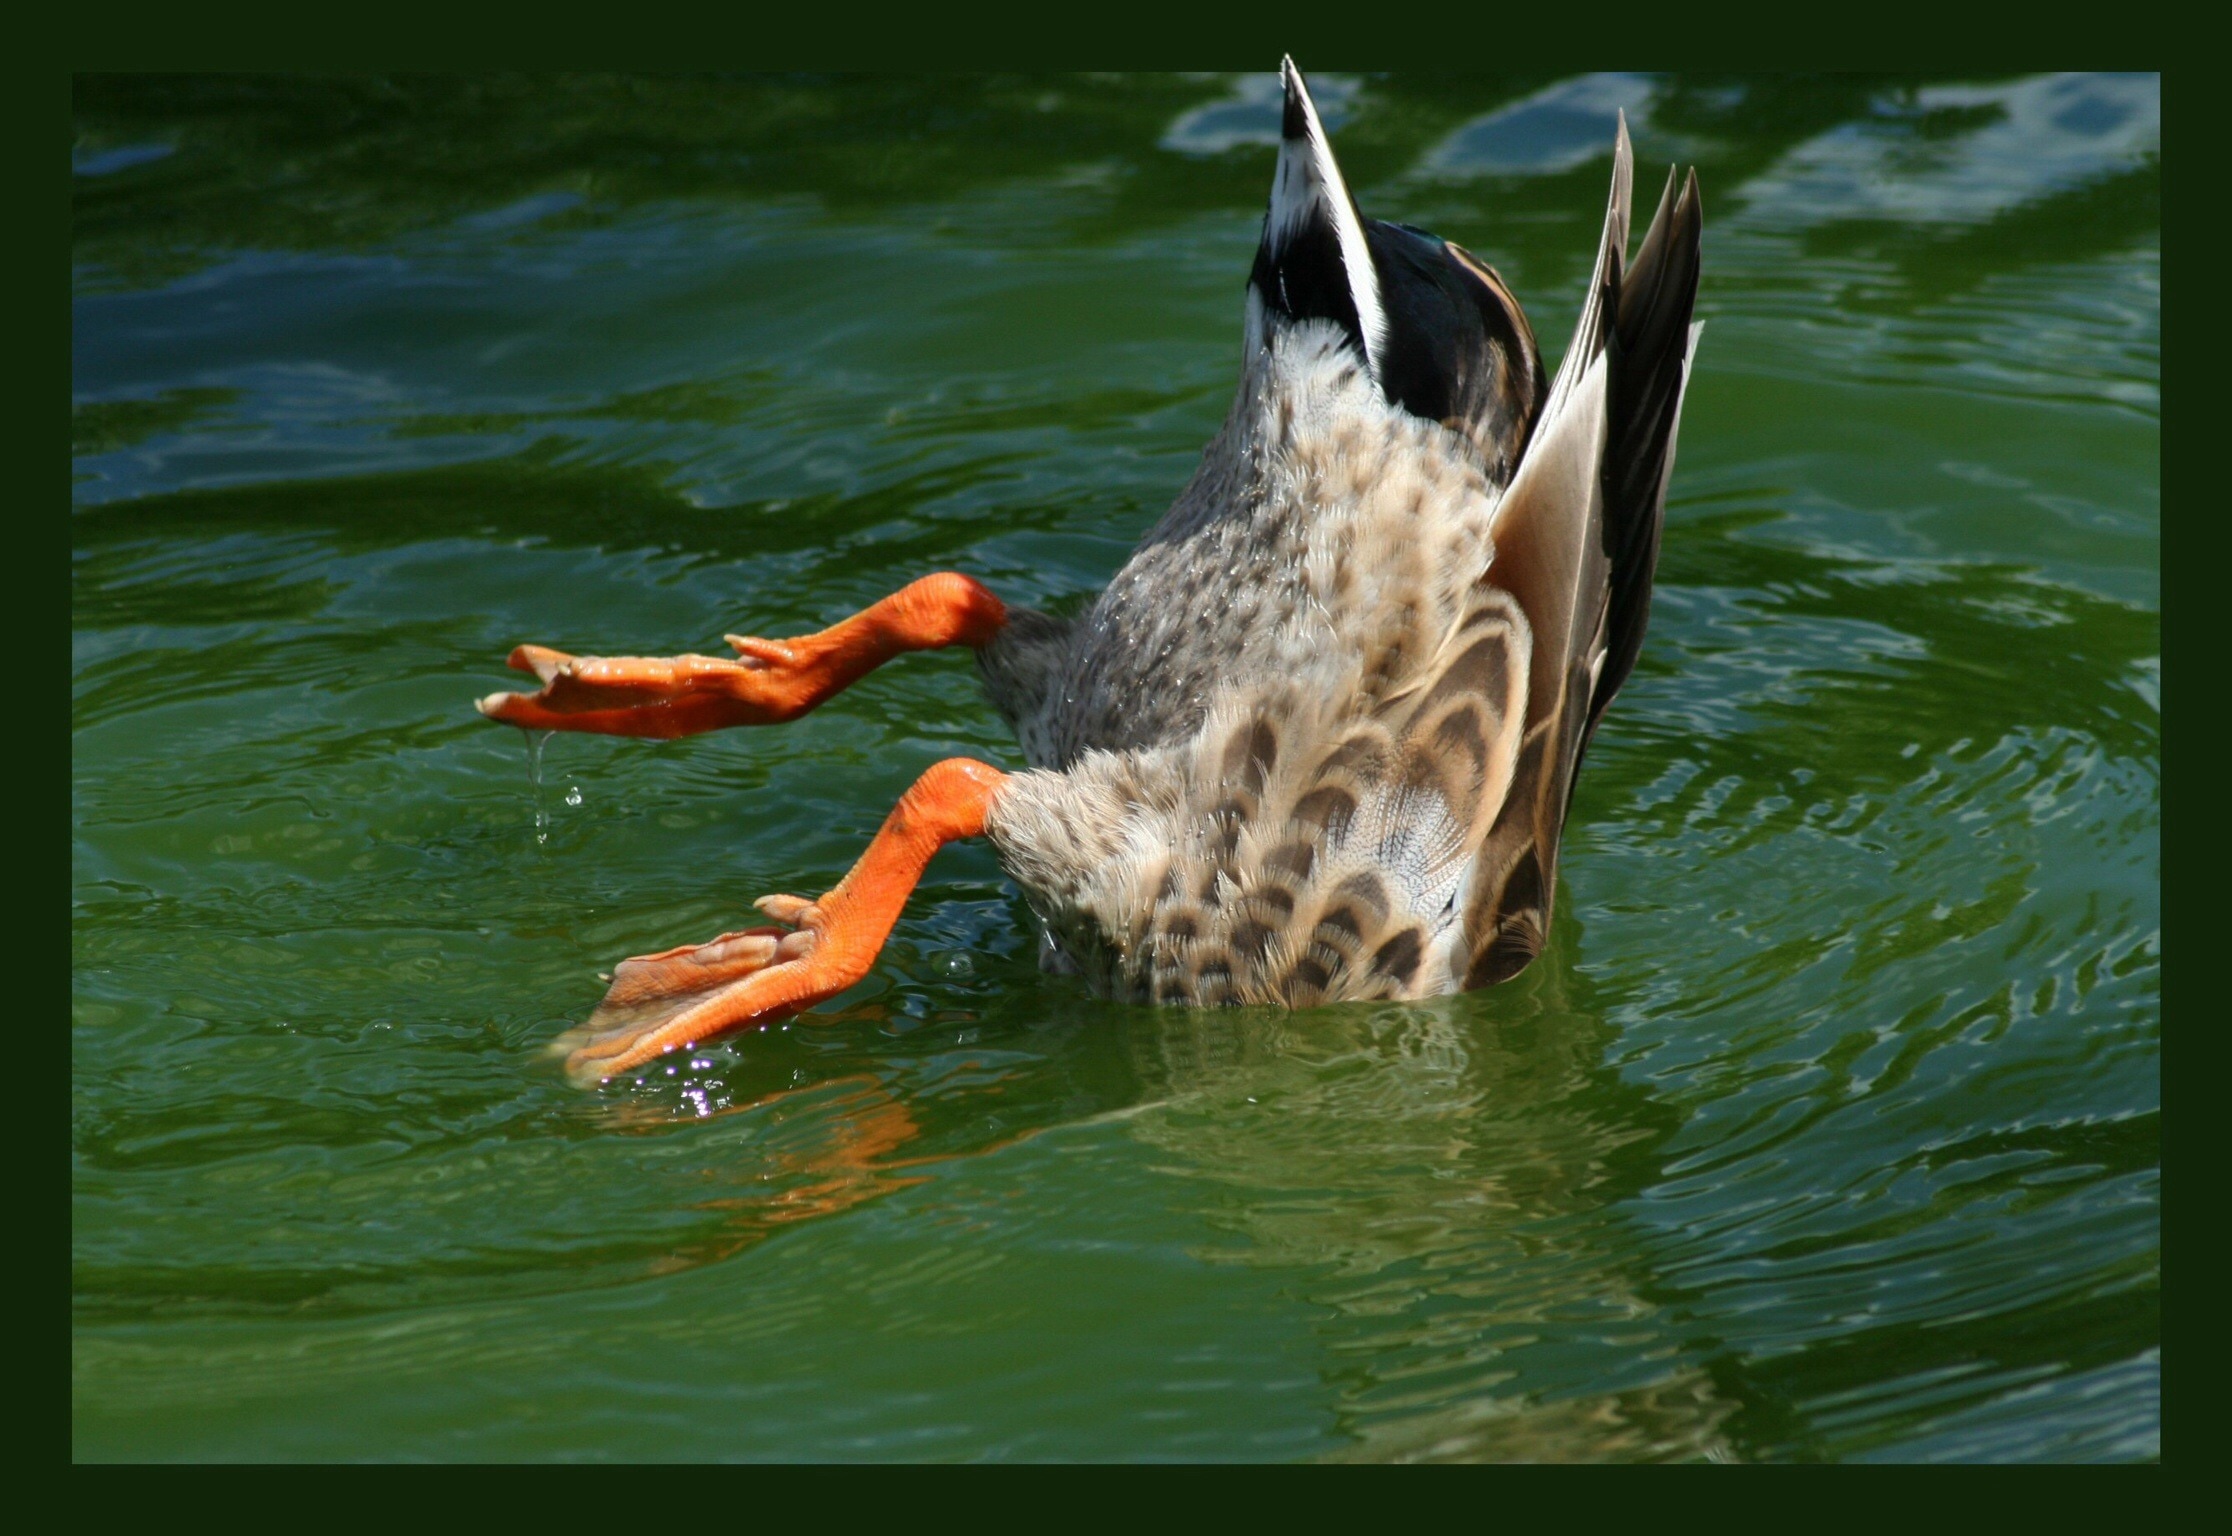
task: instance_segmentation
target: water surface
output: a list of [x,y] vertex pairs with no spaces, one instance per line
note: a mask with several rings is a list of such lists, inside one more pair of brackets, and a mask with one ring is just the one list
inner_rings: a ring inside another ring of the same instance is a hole
[[1447,79],[1330,75],[1319,88],[1361,204],[1463,241],[1508,278],[1556,355],[1594,252],[1613,112],[1627,111],[1643,167],[1694,158],[1706,193],[1705,341],[1682,434],[1650,639],[1578,786],[1549,950],[1511,985],[1438,1003],[1268,1015],[1120,1008],[1037,971],[1030,914],[982,845],[941,853],[871,979],[817,1013],[591,1095],[566,1089],[539,1045],[594,1004],[613,960],[734,928],[755,894],[826,888],[923,766],[954,753],[1018,762],[961,655],[908,657],[793,726],[668,743],[556,738],[533,788],[523,738],[470,712],[515,642],[656,654],[817,627],[932,568],[964,569],[1025,603],[1082,602],[1177,491],[1226,407],[1277,115],[1264,79],[78,81],[74,187],[74,1444],[79,1458],[2149,1459],[2159,1451],[2159,89],[2153,77]]

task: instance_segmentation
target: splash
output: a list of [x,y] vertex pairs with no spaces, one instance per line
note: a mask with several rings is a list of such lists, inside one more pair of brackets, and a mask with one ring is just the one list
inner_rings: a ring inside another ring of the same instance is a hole
[[526,733],[529,777],[534,814],[535,835],[537,844],[547,844],[549,834],[550,816],[544,804],[542,790],[542,762],[544,749],[554,732],[550,731],[530,731]]

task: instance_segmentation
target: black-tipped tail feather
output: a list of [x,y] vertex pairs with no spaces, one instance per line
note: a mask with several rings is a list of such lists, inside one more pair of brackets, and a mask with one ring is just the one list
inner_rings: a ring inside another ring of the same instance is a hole
[[1691,322],[1699,281],[1702,214],[1694,169],[1676,192],[1675,174],[1670,168],[1667,184],[1640,249],[1619,282],[1616,311],[1605,338],[1608,366],[1607,433],[1603,463],[1603,544],[1611,568],[1605,654],[1590,700],[1588,726],[1591,734],[1610,700],[1634,667],[1647,624],[1667,486],[1696,331]]

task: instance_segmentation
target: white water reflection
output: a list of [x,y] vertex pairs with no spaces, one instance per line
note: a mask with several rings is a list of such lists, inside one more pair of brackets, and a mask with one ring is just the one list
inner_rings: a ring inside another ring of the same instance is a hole
[[1426,154],[1421,168],[1430,175],[1458,177],[1487,174],[1524,175],[1557,174],[1609,156],[1619,114],[1625,110],[1632,133],[1640,133],[1648,123],[1657,85],[1651,76],[1631,73],[1599,73],[1570,78],[1464,124]]
[[1740,223],[1768,229],[1793,229],[1829,222],[1874,219],[1912,223],[1981,223],[2019,205],[2123,171],[2160,148],[2160,95],[2158,75],[2067,74],[1985,86],[1935,85],[1881,100],[1870,117],[1846,122],[1798,146],[1744,187]]

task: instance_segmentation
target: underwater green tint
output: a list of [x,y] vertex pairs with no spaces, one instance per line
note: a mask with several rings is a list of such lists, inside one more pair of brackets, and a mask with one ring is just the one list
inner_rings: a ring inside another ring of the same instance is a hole
[[471,712],[516,642],[655,655],[817,627],[939,567],[1038,605],[1083,601],[1173,496],[1226,407],[1277,123],[1272,79],[332,80],[82,78],[74,159],[74,1445],[78,1458],[2145,1459],[2159,1455],[2159,93],[2156,79],[1351,78],[1313,77],[1361,207],[1462,241],[1510,280],[1556,361],[1601,221],[1614,111],[1634,125],[1644,209],[1668,159],[1696,160],[1706,201],[1705,338],[1681,436],[1649,641],[1579,780],[1549,951],[1508,986],[1424,1005],[1219,1014],[1112,1006],[1037,968],[1034,921],[981,844],[940,855],[870,980],[820,1012],[585,1095],[538,1048],[594,1004],[614,960],[733,929],[760,892],[824,890],[923,766],[953,753],[1019,762],[960,653],[905,657],[795,725],[664,743],[560,736],[531,780],[525,741]]

